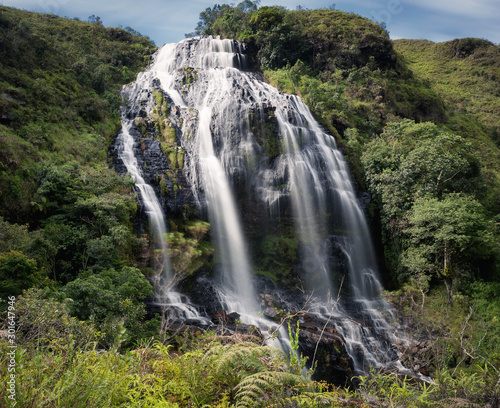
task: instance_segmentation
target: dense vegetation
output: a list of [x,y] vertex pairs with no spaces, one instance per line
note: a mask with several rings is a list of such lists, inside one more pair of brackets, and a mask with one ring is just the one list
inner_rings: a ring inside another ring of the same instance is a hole
[[[134,234],[132,225],[137,206],[130,178],[119,176],[108,164],[108,149],[120,125],[119,110],[121,85],[132,80],[137,72],[147,64],[155,44],[130,29],[105,28],[98,19],[90,23],[0,7],[0,144],[0,293],[3,299],[8,295],[19,295],[23,290],[33,286],[46,287],[62,296],[67,293],[78,303],[86,303],[90,313],[78,310],[79,318],[95,317],[99,323],[124,320],[130,329],[138,325],[137,316],[144,316],[144,305],[139,301],[151,292],[151,286],[141,274],[132,274],[143,239]],[[125,278],[114,276],[121,270],[131,279],[128,292],[116,281]],[[149,289],[135,287],[140,279]],[[121,310],[117,310],[116,302],[125,302]],[[133,290],[140,290],[142,296],[136,296]],[[102,302],[92,306],[92,301]]]
[[[381,247],[390,291],[385,295],[418,334],[432,342],[425,350],[434,385],[419,384],[394,375],[376,375],[359,379],[359,391],[344,391],[299,375],[305,361],[262,345],[261,340],[242,332],[229,337],[220,333],[158,333],[158,319],[146,320],[143,299],[152,294],[152,286],[144,277],[145,267],[137,260],[148,251],[147,239],[134,233],[133,222],[137,208],[130,178],[119,176],[109,166],[107,150],[119,127],[120,86],[134,78],[135,73],[146,65],[155,45],[131,29],[105,28],[98,18],[89,23],[0,7],[0,296],[16,295],[17,324],[18,402],[27,406],[136,407],[229,406],[445,406],[461,399],[479,403],[498,403],[500,370],[499,323],[499,233],[500,151],[498,145],[498,92],[499,64],[498,47],[484,40],[465,39],[442,44],[419,41],[391,41],[382,27],[358,16],[334,10],[287,10],[281,7],[257,7],[258,2],[246,0],[236,6],[217,5],[202,12],[194,34],[220,35],[245,41],[253,69],[262,71],[268,81],[283,91],[300,95],[320,122],[335,136],[346,154],[359,187],[371,191],[373,198],[367,209]],[[199,246],[210,228],[205,222],[183,220],[170,225],[174,271],[184,277],[206,262],[213,249]],[[264,253],[255,268],[279,282],[287,283],[298,240],[286,229],[263,240]],[[0,339],[2,374],[7,374],[7,343]],[[6,382],[0,385],[0,398],[4,401],[8,394]]]
[[[281,350],[262,344],[258,338],[243,332],[237,332],[228,336],[217,332],[197,333],[189,335],[177,334],[175,343],[166,345],[168,338],[140,342],[135,349],[128,350],[122,346],[126,335],[123,330],[115,336],[115,341],[108,350],[97,349],[96,345],[103,334],[90,322],[83,322],[71,317],[67,305],[45,297],[40,290],[30,289],[16,300],[16,309],[19,316],[18,343],[22,348],[16,353],[16,363],[23,369],[18,370],[16,400],[20,406],[39,407],[215,407],[223,408],[236,407],[358,407],[362,408],[388,406],[421,407],[441,407],[485,401],[485,390],[493,389],[497,376],[491,368],[484,367],[480,374],[460,372],[456,375],[447,371],[444,360],[454,354],[448,351],[450,338],[435,348],[444,354],[433,361],[438,367],[433,384],[418,383],[396,374],[383,374],[359,378],[358,390],[341,389],[326,383],[310,380],[310,372],[301,376],[305,362],[304,358],[286,356]],[[0,342],[2,369],[5,375],[10,359],[6,342]],[[0,389],[0,399],[9,403],[7,386],[3,385]],[[295,327],[289,326],[293,349],[297,347]],[[463,330],[469,334],[470,326]]]

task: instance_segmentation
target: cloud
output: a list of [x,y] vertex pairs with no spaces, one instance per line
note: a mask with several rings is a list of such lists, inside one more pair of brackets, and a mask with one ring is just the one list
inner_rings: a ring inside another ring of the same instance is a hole
[[497,0],[435,0],[410,0],[407,2],[413,5],[413,6],[433,12],[444,13],[444,15],[457,15],[466,16],[472,19],[494,18],[497,19],[500,15],[500,2]]

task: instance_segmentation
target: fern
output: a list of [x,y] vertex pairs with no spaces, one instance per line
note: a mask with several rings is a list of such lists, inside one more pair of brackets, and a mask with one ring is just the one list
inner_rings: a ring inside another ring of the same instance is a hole
[[271,371],[263,371],[248,376],[241,381],[236,388],[236,408],[243,408],[248,407],[255,408],[261,406],[268,407],[273,401],[281,400],[284,398],[290,398],[293,394],[297,394],[299,390],[298,386],[304,386],[311,383],[307,379],[291,373]]
[[337,394],[328,392],[328,393],[305,392],[300,394],[285,398],[284,398],[268,407],[273,408],[297,407],[304,408],[329,408],[337,406],[350,406],[342,404],[348,404],[347,400],[342,398]]
[[243,343],[224,345],[216,345],[210,348],[206,353],[204,357],[204,361],[215,359],[215,364],[214,368],[216,373],[226,373],[231,370],[244,370],[254,372],[258,372],[272,367],[274,363],[274,359],[269,359],[266,357],[279,357],[283,358],[284,354],[281,350],[270,346],[262,346],[249,342],[241,342]]
[[262,338],[254,335],[239,333],[235,333],[230,335],[211,335],[207,336],[203,339],[202,339],[201,343],[206,343],[221,342],[225,344],[235,344],[243,342],[251,342],[257,344],[262,344]]

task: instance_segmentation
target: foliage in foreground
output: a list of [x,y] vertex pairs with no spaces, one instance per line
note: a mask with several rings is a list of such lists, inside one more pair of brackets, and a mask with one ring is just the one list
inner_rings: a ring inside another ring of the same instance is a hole
[[[116,333],[114,342],[107,348],[98,348],[97,344],[103,333],[95,329],[94,324],[70,317],[66,306],[52,299],[40,297],[40,292],[31,291],[16,300],[18,327],[16,338],[19,347],[16,352],[16,398],[19,406],[40,407],[103,407],[217,407],[221,408],[242,407],[397,407],[450,407],[459,402],[466,405],[498,402],[498,372],[483,364],[467,363],[464,359],[452,361],[450,357],[460,355],[460,331],[455,332],[455,341],[445,338],[441,344],[459,345],[457,352],[446,348],[436,358],[437,371],[433,376],[433,384],[425,383],[395,374],[384,374],[371,371],[368,376],[359,378],[358,390],[340,389],[324,383],[312,381],[309,376],[302,376],[303,361],[298,358],[291,358],[282,351],[261,343],[260,339],[248,334],[219,335],[215,332],[167,333],[170,343],[165,338],[153,337],[139,341],[131,349],[123,348],[124,332]],[[6,378],[9,357],[7,340],[0,338],[1,376]],[[436,300],[429,296],[429,312],[446,307],[445,295]],[[7,385],[4,381],[0,387],[0,400],[9,404]],[[407,308],[406,313],[420,313],[420,307],[413,308],[405,295],[402,306]],[[456,308],[454,313],[459,321],[461,311]]]
[[[268,407],[288,399],[310,401],[309,406],[328,406],[324,403],[318,404],[314,400],[320,397],[325,401],[332,400],[332,395],[315,392],[317,385],[299,374],[303,365],[296,359],[289,360],[282,351],[262,344],[252,336],[239,334],[227,337],[210,333],[190,335],[190,342],[176,348],[154,340],[140,342],[134,350],[121,349],[125,336],[123,332],[117,333],[115,341],[107,349],[97,349],[99,339],[105,334],[96,329],[91,322],[82,322],[69,315],[66,305],[51,299],[44,299],[39,291],[31,291],[16,300],[17,333],[16,340],[19,347],[16,353],[17,399],[20,406],[41,407],[166,407],[211,406]],[[8,342],[0,340],[2,355],[2,374],[7,374]],[[7,388],[5,382],[0,389],[0,399],[7,402]]]

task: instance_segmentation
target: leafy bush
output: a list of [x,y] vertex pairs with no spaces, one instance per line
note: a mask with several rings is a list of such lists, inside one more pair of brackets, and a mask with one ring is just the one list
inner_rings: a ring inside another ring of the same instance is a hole
[[93,317],[98,321],[102,321],[110,314],[114,315],[125,316],[129,310],[133,305],[137,305],[139,301],[153,294],[152,286],[144,277],[138,269],[129,267],[124,267],[120,272],[113,269],[103,271],[99,273],[95,274],[89,271],[79,275],[78,278],[68,283],[63,289],[64,293],[71,299],[70,308],[73,314],[84,320]]
[[50,297],[51,292],[33,288],[26,291],[16,299],[16,317],[18,317],[17,324],[16,342],[21,345],[26,346],[34,346],[42,348],[49,347],[59,344],[65,345],[72,342],[75,347],[80,347],[95,346],[101,335],[92,325],[81,321],[70,315],[67,301],[61,302]]
[[0,253],[0,295],[3,299],[8,296],[15,296],[21,294],[22,290],[38,285],[42,284],[42,277],[37,267],[36,261],[27,257],[26,255],[18,251],[11,251],[4,253]]

